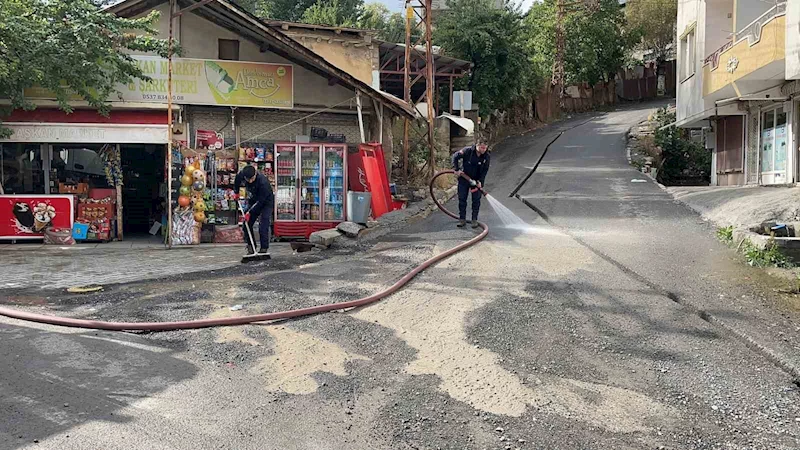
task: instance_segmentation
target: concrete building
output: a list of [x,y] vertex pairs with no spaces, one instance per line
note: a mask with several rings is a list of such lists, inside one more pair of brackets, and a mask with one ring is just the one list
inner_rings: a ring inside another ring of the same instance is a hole
[[784,2],[764,2],[760,0],[693,0],[679,3],[678,14],[677,127],[703,129],[707,148],[713,152],[712,185],[790,184],[798,182],[798,142],[796,136],[798,121],[798,104],[794,97],[800,90],[796,81],[800,76],[800,57],[798,53],[800,13],[800,0]]
[[[266,159],[247,156],[246,150],[255,147],[268,151],[278,145],[287,148],[307,142],[316,134],[318,142],[354,147],[363,142],[390,140],[392,117],[415,118],[415,112],[406,102],[373,87],[372,56],[365,51],[377,52],[378,45],[369,50],[369,33],[347,33],[349,41],[336,41],[337,31],[330,31],[331,39],[302,42],[289,37],[282,25],[269,24],[224,0],[200,4],[173,19],[173,34],[182,52],[172,60],[173,131],[168,130],[168,61],[154,54],[131,54],[148,79],[117,86],[118,93],[110,99],[111,116],[103,117],[77,98],[72,104],[76,111],[69,115],[58,109],[52,92],[42,89],[27,89],[24,96],[38,107],[33,111],[18,110],[3,118],[3,124],[12,134],[0,140],[0,183],[8,193],[19,195],[48,195],[60,193],[60,186],[72,183],[91,189],[110,188],[101,157],[112,147],[117,149],[125,182],[116,184],[118,212],[116,219],[117,236],[147,235],[159,205],[166,200],[168,189],[167,160],[180,163],[189,152],[199,159],[213,149],[219,165],[225,162],[225,175],[215,179],[217,186],[232,188],[231,176],[245,163]],[[168,0],[124,0],[106,10],[121,17],[141,17],[154,10],[161,12],[156,28],[161,38],[167,38],[170,21]],[[166,150],[172,134],[172,157]],[[308,151],[312,158],[323,150]],[[277,171],[270,167],[273,183]],[[232,224],[232,220],[216,224]]]

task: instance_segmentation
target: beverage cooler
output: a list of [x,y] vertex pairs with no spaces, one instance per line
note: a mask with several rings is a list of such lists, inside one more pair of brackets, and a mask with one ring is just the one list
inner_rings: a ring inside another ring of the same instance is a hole
[[345,219],[346,204],[347,166],[346,162],[347,148],[345,144],[324,144],[320,143],[302,144],[275,144],[274,156],[276,175],[274,236],[280,238],[301,238],[308,239],[313,232],[334,227]]

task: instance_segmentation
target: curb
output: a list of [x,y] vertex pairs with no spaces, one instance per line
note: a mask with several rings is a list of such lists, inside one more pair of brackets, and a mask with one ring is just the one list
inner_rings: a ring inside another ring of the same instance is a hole
[[[629,128],[625,135],[625,141],[626,153],[627,161],[630,166],[633,166],[632,161],[632,154],[631,150],[630,141],[633,129],[639,126],[639,123]],[[669,193],[667,187],[657,181],[657,179],[652,176],[651,173],[642,172],[641,170],[637,170],[638,172],[647,177],[662,190]]]
[[[425,218],[438,209],[431,198],[426,199],[412,204],[404,209],[393,211],[385,214],[378,219],[375,226],[363,229],[357,238],[349,238],[342,234],[335,240],[329,248],[348,248],[366,244],[397,230],[403,228],[409,224]],[[436,190],[437,199],[443,204],[447,202],[455,196],[457,192],[457,184],[445,190]]]

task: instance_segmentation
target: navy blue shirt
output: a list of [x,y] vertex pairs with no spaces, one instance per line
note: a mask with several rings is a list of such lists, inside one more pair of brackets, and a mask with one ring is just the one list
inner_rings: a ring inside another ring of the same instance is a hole
[[[482,185],[485,184],[485,178],[488,172],[490,164],[490,157],[488,151],[479,155],[474,145],[461,149],[453,154],[452,159],[453,170],[457,171],[462,170],[467,176],[476,181],[479,181]],[[459,169],[459,161],[462,161],[463,169]]]
[[246,185],[248,192],[251,194],[249,211],[252,216],[259,216],[265,207],[271,207],[273,200],[273,191],[270,183],[266,176],[261,173],[257,172],[256,177],[253,183],[248,183],[241,171],[236,176],[234,183],[234,188],[237,195],[241,186]]

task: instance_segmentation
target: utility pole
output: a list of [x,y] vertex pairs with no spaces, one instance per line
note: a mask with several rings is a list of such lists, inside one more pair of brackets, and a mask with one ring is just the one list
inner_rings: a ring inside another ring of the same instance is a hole
[[[406,40],[404,70],[404,98],[416,111],[416,104],[424,99],[427,105],[427,135],[418,136],[417,144],[427,141],[429,152],[428,164],[431,175],[435,174],[435,109],[434,105],[436,92],[435,83],[435,60],[433,52],[432,35],[432,0],[405,0],[406,10]],[[411,145],[409,133],[411,124],[406,119],[404,131],[404,169],[405,181],[408,181],[409,168],[408,155]],[[425,94],[416,100],[412,97],[412,90],[416,82],[424,78],[426,85]],[[421,37],[412,43],[412,33],[415,29],[420,32]],[[419,74],[411,80],[412,64]],[[419,63],[424,61],[424,68],[419,68]],[[420,20],[413,24],[415,16]],[[424,54],[419,50],[424,47]]]
[[[411,43],[411,36],[412,22],[414,15],[413,9],[410,5],[406,4],[405,52],[404,65],[404,99],[406,103],[411,104],[411,88],[410,71]],[[404,182],[408,186],[409,167],[408,165],[409,143],[409,130],[410,124],[408,118],[404,118],[403,160]]]
[[425,4],[426,12],[424,16],[425,20],[426,60],[426,94],[428,130],[429,156],[429,163],[430,177],[432,178],[436,171],[435,164],[435,121],[434,98],[435,87],[434,68],[434,60],[432,40],[432,0],[425,0]]
[[173,172],[173,160],[172,156],[173,146],[173,88],[172,84],[173,68],[174,37],[173,24],[176,18],[180,17],[184,14],[204,6],[217,0],[202,0],[178,11],[176,0],[169,0],[168,54],[168,68],[167,105],[168,115],[167,120],[168,124],[167,163],[167,239],[166,246],[171,250],[173,241],[172,236],[173,212],[172,204],[173,192],[172,180]]

